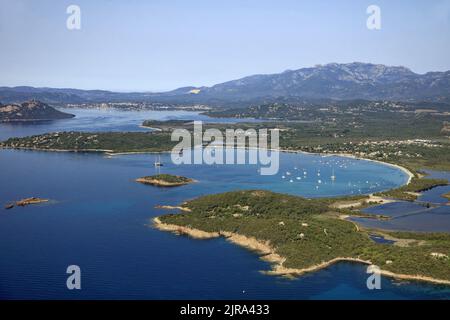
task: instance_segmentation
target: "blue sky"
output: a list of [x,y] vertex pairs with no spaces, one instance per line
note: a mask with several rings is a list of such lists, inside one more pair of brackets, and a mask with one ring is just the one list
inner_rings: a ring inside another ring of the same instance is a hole
[[[168,90],[187,85],[210,85],[253,74],[272,73],[333,62],[350,62],[357,61],[407,66],[417,73],[450,70],[450,0],[391,0],[387,1],[369,0],[328,1],[272,0],[193,0],[189,1],[153,0],[85,0],[0,0],[0,85],[11,86],[23,85],[130,91],[153,91]],[[374,31],[366,29],[366,9],[371,3],[381,7],[382,29]],[[81,7],[81,30],[71,31],[66,28],[66,9],[71,3]]]

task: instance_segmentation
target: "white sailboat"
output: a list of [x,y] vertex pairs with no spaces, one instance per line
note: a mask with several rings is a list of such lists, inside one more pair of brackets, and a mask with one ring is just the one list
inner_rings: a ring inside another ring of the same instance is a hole
[[162,162],[160,160],[160,155],[158,155],[158,160],[157,162],[155,158],[155,161],[154,166],[157,167],[163,166]]
[[336,177],[334,171],[334,167],[332,170],[331,180],[334,181],[335,181]]

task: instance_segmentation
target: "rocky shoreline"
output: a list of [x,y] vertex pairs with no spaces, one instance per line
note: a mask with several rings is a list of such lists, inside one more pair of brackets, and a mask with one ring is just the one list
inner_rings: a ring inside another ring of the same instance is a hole
[[18,206],[23,207],[28,205],[35,204],[44,203],[49,201],[48,199],[44,199],[35,197],[29,197],[31,198],[26,198],[10,203],[5,206],[5,209],[11,209],[15,206]]
[[[162,231],[166,231],[189,236],[195,239],[208,239],[217,238],[221,236],[225,237],[228,241],[253,251],[260,255],[260,258],[272,264],[272,270],[262,272],[269,275],[284,276],[299,276],[306,273],[313,272],[323,269],[335,263],[344,261],[360,263],[372,265],[371,261],[361,259],[352,257],[337,257],[328,261],[313,265],[309,267],[300,269],[292,268],[288,268],[283,265],[286,259],[278,254],[268,241],[264,241],[242,235],[235,233],[223,231],[217,232],[208,232],[193,228],[164,223],[157,217],[153,219],[153,225],[158,229]],[[393,278],[404,280],[410,280],[430,282],[432,283],[450,285],[450,280],[438,279],[421,275],[416,275],[400,274],[385,270],[380,270],[380,274]]]

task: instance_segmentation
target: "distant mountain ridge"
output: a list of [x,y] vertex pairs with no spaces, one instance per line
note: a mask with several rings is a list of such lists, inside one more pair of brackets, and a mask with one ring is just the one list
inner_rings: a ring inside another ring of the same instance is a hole
[[72,103],[95,102],[101,102],[115,99],[115,97],[118,97],[123,94],[110,91],[102,90],[88,90],[65,88],[49,88],[45,87],[39,88],[27,86],[20,86],[18,87],[0,87],[0,101],[7,103],[20,103],[24,101],[35,99],[47,103]]
[[333,63],[295,70],[288,70],[282,73],[272,74],[254,75],[222,83],[209,87],[183,87],[169,92],[153,93],[122,93],[100,90],[56,89],[48,88],[18,87],[0,87],[0,101],[11,102],[16,102],[34,98],[50,103],[70,103],[93,102],[122,101],[134,101],[219,104],[262,101],[273,101],[279,99],[299,101],[303,99],[308,100],[324,99],[337,100],[352,100],[356,99],[375,100],[420,101],[450,102],[450,71],[418,74],[405,67],[355,62],[346,64]]
[[404,67],[394,67],[363,63],[338,64],[334,63],[326,65],[287,71],[278,74],[260,75],[255,75],[219,84],[202,90],[198,95],[208,95],[223,99],[234,98],[250,99],[257,97],[299,97],[309,99],[325,99],[348,100],[356,99],[377,100],[403,100],[407,101],[420,100],[429,100],[442,101],[450,98],[450,71],[442,72],[431,72],[421,75],[415,73]]

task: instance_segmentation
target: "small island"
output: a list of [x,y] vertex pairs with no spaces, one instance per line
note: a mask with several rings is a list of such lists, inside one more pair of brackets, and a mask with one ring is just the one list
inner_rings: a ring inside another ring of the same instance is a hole
[[11,203],[7,204],[5,207],[5,209],[11,209],[15,206],[20,206],[22,207],[33,204],[37,204],[46,202],[50,201],[48,199],[44,199],[35,197],[31,197],[29,198],[25,198],[21,200]]
[[148,184],[160,187],[173,187],[180,186],[192,183],[194,182],[194,180],[186,177],[174,175],[166,174],[158,174],[151,176],[147,176],[136,179],[136,181],[144,184]]

